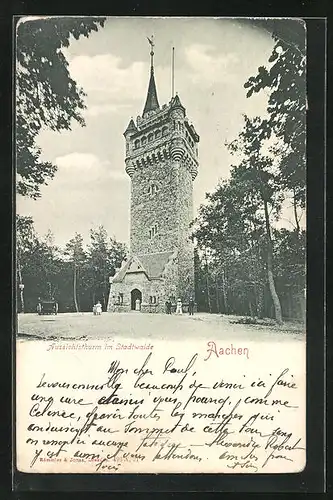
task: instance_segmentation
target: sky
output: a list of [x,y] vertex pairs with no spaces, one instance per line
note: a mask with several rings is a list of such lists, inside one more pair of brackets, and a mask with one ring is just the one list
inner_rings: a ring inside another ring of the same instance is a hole
[[274,44],[270,34],[264,30],[234,19],[192,18],[108,18],[104,28],[86,38],[72,41],[69,48],[65,50],[71,75],[86,92],[85,128],[73,123],[72,130],[59,133],[45,130],[37,137],[44,159],[55,163],[59,167],[54,179],[41,189],[41,198],[35,201],[17,196],[17,213],[34,217],[36,231],[42,236],[51,230],[58,245],[62,246],[79,231],[88,243],[90,229],[103,224],[110,235],[127,244],[129,240],[130,178],[126,175],[124,162],[125,142],[123,134],[131,117],[135,118],[142,113],[146,97],[149,78],[150,51],[147,36],[155,35],[155,77],[160,107],[171,99],[171,49],[175,46],[175,89],[200,137],[199,150],[199,173],[194,182],[194,217],[201,203],[205,203],[205,192],[213,192],[219,180],[228,178],[233,159],[224,144],[236,138],[243,125],[243,113],[252,116],[265,114],[268,96],[264,91],[246,99],[245,80],[256,74],[259,66],[266,65]]

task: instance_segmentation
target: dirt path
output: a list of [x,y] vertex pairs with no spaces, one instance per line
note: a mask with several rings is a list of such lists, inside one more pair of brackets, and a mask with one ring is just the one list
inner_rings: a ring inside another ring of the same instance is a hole
[[158,338],[163,339],[178,340],[186,338],[194,338],[212,340],[238,340],[255,341],[259,340],[278,341],[305,341],[305,335],[299,325],[286,323],[280,327],[273,325],[265,326],[259,325],[237,324],[233,323],[237,318],[230,316],[198,314],[191,317],[185,314],[181,316],[157,314],[144,314],[132,312],[133,313],[104,313],[100,316],[94,316],[90,313],[75,313],[59,314],[55,316],[39,316],[35,314],[29,314],[19,315],[18,322],[18,339],[45,339],[50,340],[61,339],[95,339],[117,337],[131,339],[146,338],[151,339]]

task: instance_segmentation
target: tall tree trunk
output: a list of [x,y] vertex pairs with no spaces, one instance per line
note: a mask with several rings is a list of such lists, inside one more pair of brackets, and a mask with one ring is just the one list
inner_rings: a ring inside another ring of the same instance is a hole
[[289,318],[292,319],[295,317],[294,310],[294,304],[293,295],[290,289],[288,291],[288,296],[289,314]]
[[273,269],[273,247],[272,243],[270,222],[269,217],[268,206],[265,187],[262,179],[260,170],[255,166],[256,171],[259,183],[261,196],[263,203],[264,207],[265,221],[266,234],[267,248],[267,270],[268,282],[271,295],[273,303],[275,314],[275,318],[278,324],[282,324],[282,314],[280,301],[275,287]]
[[205,252],[205,272],[206,290],[207,300],[208,310],[210,314],[211,312],[211,301],[209,285],[208,265],[208,263],[206,251]]
[[225,271],[223,268],[221,276],[222,280],[222,291],[224,306],[224,311],[227,315],[228,311],[228,303],[227,299],[226,284]]
[[21,268],[19,257],[18,257],[17,261],[17,265],[19,280],[20,296],[21,308],[21,312],[24,313],[24,307],[25,309],[24,301],[24,297],[23,284]]
[[264,292],[262,284],[259,284],[258,291],[258,317],[259,319],[263,319],[264,313]]
[[282,323],[282,316],[280,300],[276,291],[274,280],[273,269],[273,249],[270,226],[268,210],[267,202],[264,198],[264,200],[265,223],[266,227],[267,251],[267,271],[269,287],[274,307],[276,321],[280,324]]
[[73,291],[74,303],[77,314],[79,311],[78,303],[77,298],[77,272],[76,265],[74,265],[74,272],[73,287]]
[[215,281],[216,297],[216,303],[217,313],[220,313],[219,295],[218,281],[217,276],[216,274]]
[[294,215],[296,227],[297,237],[299,238],[300,231],[299,218],[298,220],[297,208],[296,197],[295,188],[293,191],[293,205]]

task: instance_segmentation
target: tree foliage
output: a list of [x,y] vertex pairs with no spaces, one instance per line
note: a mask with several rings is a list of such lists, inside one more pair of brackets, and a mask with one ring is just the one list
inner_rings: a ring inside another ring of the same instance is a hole
[[283,141],[284,146],[280,147],[281,162],[280,167],[280,178],[285,188],[291,190],[298,205],[304,207],[306,190],[306,177],[305,168],[306,144],[306,58],[304,49],[298,44],[289,42],[275,35],[275,45],[266,67],[259,67],[257,75],[250,77],[244,85],[247,90],[247,97],[264,90],[269,91],[269,97],[268,108],[269,118],[262,129],[262,136],[266,138],[273,133]]
[[[221,182],[212,194],[207,194],[207,204],[201,206],[194,227],[193,236],[197,244],[200,261],[197,265],[197,275],[202,277],[198,292],[207,311],[210,302],[215,311],[236,314],[248,314],[259,317],[264,315],[273,316],[278,322],[282,322],[282,314],[289,316],[301,316],[300,306],[293,304],[293,297],[303,293],[304,285],[304,253],[302,245],[297,246],[298,231],[277,230],[274,225],[280,218],[282,204],[285,196],[285,187],[281,180],[279,168],[280,164],[269,150],[264,154],[263,120],[259,117],[251,118],[244,116],[244,125],[237,138],[227,145],[238,164],[231,166],[229,179]],[[290,262],[289,274],[284,273],[283,258]],[[292,287],[289,278],[293,275],[298,278]],[[281,312],[281,295],[284,302]]]
[[16,153],[17,179],[17,190],[20,195],[27,196],[35,199],[40,196],[40,186],[46,184],[48,180],[53,178],[57,167],[50,162],[41,160],[41,150],[38,146],[36,140],[38,135],[43,128],[55,131],[69,130],[74,120],[83,126],[84,120],[81,113],[85,106],[84,101],[85,93],[71,77],[68,68],[68,63],[64,51],[69,45],[72,39],[78,40],[81,36],[88,37],[92,31],[97,31],[99,26],[104,26],[105,18],[53,17],[46,18],[21,19],[17,26],[16,53]]
[[95,229],[91,229],[90,234],[90,243],[88,247],[88,255],[86,265],[86,273],[92,295],[93,302],[96,303],[96,297],[99,297],[105,309],[107,306],[107,302],[109,287],[109,277],[114,275],[116,269],[120,267],[126,253],[126,249],[125,245],[108,236],[106,229],[102,225]]
[[[306,178],[305,173],[306,103],[305,55],[304,48],[298,41],[293,42],[293,31],[288,32],[288,38],[280,34],[274,34],[275,45],[267,64],[258,68],[257,75],[249,77],[244,86],[247,90],[247,97],[265,90],[269,95],[266,119],[244,117],[244,125],[237,138],[226,146],[237,160],[237,165],[231,166],[230,179],[219,184],[214,192],[207,196],[207,206],[201,206],[195,223],[193,236],[197,244],[196,273],[200,283],[197,288],[202,305],[208,311],[208,301],[216,312],[274,316],[279,320],[281,306],[283,317],[304,317],[305,257],[305,233],[300,226],[300,211],[305,207]],[[291,196],[296,230],[278,229],[277,224],[281,219],[281,210]],[[297,23],[294,39],[298,37],[299,32]]]
[[[109,286],[109,276],[113,276],[116,268],[120,266],[126,254],[126,249],[125,245],[108,236],[107,232],[102,226],[91,230],[91,240],[87,248],[84,247],[82,235],[76,233],[68,242],[63,250],[55,246],[51,232],[42,239],[35,231],[32,217],[17,216],[17,273],[18,283],[24,283],[25,312],[35,312],[38,298],[47,299],[53,298],[59,302],[59,312],[76,311],[91,311],[93,304],[100,300],[106,310]],[[21,310],[20,292],[17,288],[18,309]]]

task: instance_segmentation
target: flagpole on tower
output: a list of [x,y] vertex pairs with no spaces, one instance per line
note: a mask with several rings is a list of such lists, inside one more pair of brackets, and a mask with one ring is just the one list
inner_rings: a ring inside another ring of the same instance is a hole
[[172,99],[174,96],[174,55],[175,49],[173,46],[172,51],[172,62],[171,75],[172,91]]
[[149,43],[151,47],[150,55],[151,57],[151,71],[153,71],[154,65],[153,59],[154,55],[154,35],[152,35],[151,38],[147,37]]

